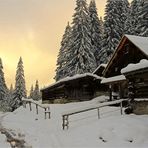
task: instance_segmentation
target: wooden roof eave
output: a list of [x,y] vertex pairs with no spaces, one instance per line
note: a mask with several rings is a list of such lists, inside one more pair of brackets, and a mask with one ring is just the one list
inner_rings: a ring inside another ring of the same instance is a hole
[[127,37],[125,36],[123,36],[118,46],[114,52],[110,60],[109,61],[108,65],[107,66],[104,70],[103,72],[103,76],[105,76],[105,75],[108,70],[110,66],[113,62],[118,53],[122,48],[127,39]]
[[125,42],[128,40],[136,46],[147,58],[148,60],[148,55],[142,50],[137,46],[130,40],[125,36],[123,36],[119,44],[113,54],[110,60],[109,61],[109,62],[107,66],[104,70],[103,72],[103,76],[105,76],[106,73],[109,69],[110,65],[113,65],[111,64],[115,61],[114,60],[116,57],[118,53],[122,48]]
[[124,74],[126,77],[134,75],[138,75],[136,74],[140,75],[138,74],[148,73],[148,68],[143,68],[141,69],[140,69],[128,72],[124,73]]

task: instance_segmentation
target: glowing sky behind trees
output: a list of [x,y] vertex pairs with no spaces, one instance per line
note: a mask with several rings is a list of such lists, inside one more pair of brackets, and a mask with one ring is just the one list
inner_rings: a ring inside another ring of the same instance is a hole
[[[75,5],[75,0],[0,0],[0,56],[3,62],[6,81],[8,86],[8,88],[12,82],[14,84],[16,68],[20,55],[22,57],[24,64],[25,75],[27,88],[30,89],[31,85],[35,84],[35,80],[38,79],[41,87],[42,87],[51,83],[54,82],[53,78],[55,74],[57,56],[60,46],[61,39],[68,21],[71,22],[74,11]],[[106,0],[96,0],[98,11],[99,16],[103,16]],[[88,0],[89,4],[90,0]]]

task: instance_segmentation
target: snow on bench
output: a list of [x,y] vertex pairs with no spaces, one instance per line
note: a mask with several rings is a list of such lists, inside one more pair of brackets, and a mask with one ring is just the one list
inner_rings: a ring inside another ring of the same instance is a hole
[[22,100],[25,104],[24,103],[26,109],[26,103],[29,103],[30,111],[32,111],[31,103],[36,105],[36,112],[38,115],[38,105],[39,107],[44,109],[45,117],[46,120],[47,113],[50,120],[50,109],[49,104],[41,104],[40,101],[35,101],[32,99],[28,99],[22,98]]
[[62,113],[63,125],[62,123],[63,129],[64,130],[66,126],[68,130],[69,127],[69,124],[68,117],[72,115],[77,114],[88,111],[96,109],[98,110],[98,117],[100,120],[100,114],[99,109],[103,107],[117,104],[120,104],[120,108],[121,116],[123,112],[122,109],[122,102],[126,100],[125,99],[121,99],[119,100],[107,102],[96,104],[91,104],[88,106],[83,107],[83,106],[79,108],[71,109],[73,110],[66,111]]

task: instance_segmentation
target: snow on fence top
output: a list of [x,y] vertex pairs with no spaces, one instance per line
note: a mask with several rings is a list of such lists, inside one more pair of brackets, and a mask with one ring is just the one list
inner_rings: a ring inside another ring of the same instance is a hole
[[93,73],[93,74],[96,73],[96,70],[97,72],[99,68],[102,67],[106,68],[107,64],[100,64],[95,70]]
[[94,74],[90,73],[86,73],[82,74],[77,74],[71,77],[67,77],[60,80],[55,83],[43,88],[44,89],[40,89],[43,90],[50,87],[54,86],[62,82],[67,82],[68,81],[77,79],[82,78],[88,76],[96,78],[94,79],[102,80],[103,78]]
[[146,68],[148,68],[148,60],[142,59],[139,63],[135,64],[130,64],[126,67],[121,70],[121,74],[122,72],[123,74],[126,73],[138,70]]
[[125,76],[123,75],[120,75],[116,76],[107,78],[103,78],[103,80],[101,82],[102,84],[114,82],[119,81],[126,80]]
[[131,35],[125,35],[128,39],[140,49],[146,54],[148,55],[148,37],[144,37]]
[[96,104],[91,104],[87,106],[84,106],[70,110],[68,110],[62,113],[62,115],[69,115],[79,113],[81,111],[87,111],[99,108],[111,105],[117,104],[122,102],[127,99],[121,99],[119,100],[107,102]]

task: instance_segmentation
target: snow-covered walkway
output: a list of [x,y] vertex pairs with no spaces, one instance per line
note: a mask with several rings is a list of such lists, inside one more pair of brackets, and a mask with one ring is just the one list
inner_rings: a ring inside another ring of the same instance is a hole
[[98,103],[94,101],[90,101],[86,102],[76,103],[71,103],[63,105],[53,104],[51,106],[51,119],[44,119],[44,114],[43,110],[39,110],[39,115],[36,116],[35,105],[32,112],[29,111],[29,108],[25,109],[21,107],[14,112],[7,115],[4,119],[3,124],[6,128],[15,130],[18,133],[24,134],[25,141],[34,148],[41,148],[39,147],[48,148],[81,148],[110,147],[148,147],[148,116],[146,115],[141,116],[133,115],[120,115],[120,109],[117,107],[105,107],[100,110],[101,114],[101,119],[98,120],[97,114],[96,110],[91,111],[70,117],[70,126],[69,130],[62,131],[62,113],[68,110],[75,109],[76,107],[87,106],[91,103]]

